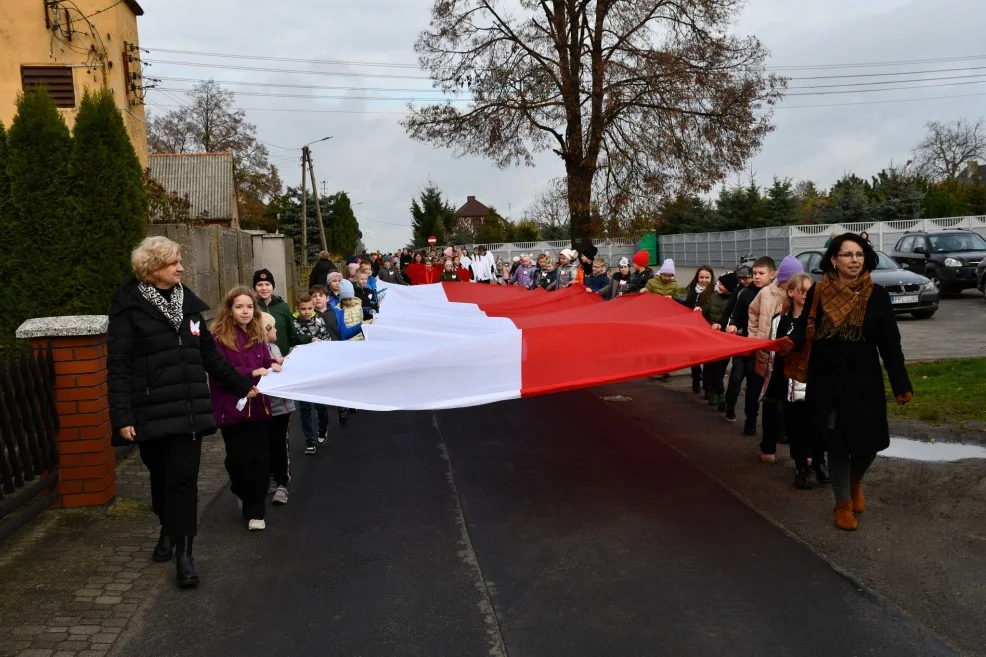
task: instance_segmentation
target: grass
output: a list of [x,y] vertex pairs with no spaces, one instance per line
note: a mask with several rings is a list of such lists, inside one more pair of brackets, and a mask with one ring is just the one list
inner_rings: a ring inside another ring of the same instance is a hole
[[889,383],[885,383],[891,417],[913,419],[935,424],[986,424],[986,358],[935,361],[909,364],[907,368],[914,391],[914,398],[905,408],[897,405],[890,390]]

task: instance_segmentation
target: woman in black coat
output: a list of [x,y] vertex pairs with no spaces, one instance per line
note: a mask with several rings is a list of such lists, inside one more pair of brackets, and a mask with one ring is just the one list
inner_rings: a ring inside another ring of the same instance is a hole
[[309,281],[309,289],[317,285],[327,286],[327,277],[330,272],[337,271],[335,264],[331,261],[331,257],[328,251],[321,251],[318,255],[319,259],[310,272]]
[[799,318],[792,333],[793,349],[801,353],[801,364],[806,357],[806,409],[810,424],[819,432],[813,438],[823,440],[829,452],[829,465],[836,502],[835,523],[842,530],[855,530],[858,524],[855,516],[863,512],[865,505],[861,484],[864,475],[878,453],[889,446],[889,432],[884,382],[880,363],[882,358],[897,403],[906,404],[912,399],[912,388],[905,366],[899,332],[888,292],[871,281],[870,272],[877,267],[877,254],[868,243],[855,234],[848,233],[834,238],[822,262],[823,278],[810,289],[806,299],[805,311]]
[[153,509],[161,523],[161,533],[152,560],[166,563],[175,553],[178,585],[184,587],[196,586],[198,582],[191,555],[197,522],[197,485],[202,437],[216,433],[206,373],[244,398],[257,395],[250,378],[240,374],[218,353],[202,313],[209,307],[180,283],[182,268],[179,244],[160,236],[146,238],[131,256],[135,276],[123,284],[115,294],[110,311],[108,334],[108,389],[111,421],[114,433],[126,441],[136,441],[150,476]]

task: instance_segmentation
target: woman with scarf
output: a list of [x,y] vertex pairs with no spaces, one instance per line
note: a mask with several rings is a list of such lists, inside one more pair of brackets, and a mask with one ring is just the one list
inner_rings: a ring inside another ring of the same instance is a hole
[[192,543],[197,531],[197,490],[202,438],[217,432],[206,374],[212,381],[220,382],[238,398],[257,396],[251,377],[241,374],[219,353],[202,314],[210,308],[181,283],[182,267],[180,245],[162,236],[147,237],[131,255],[134,276],[117,290],[109,312],[107,374],[110,416],[114,434],[128,443],[137,442],[141,458],[150,473],[152,508],[161,525],[160,535],[151,560],[162,563],[176,558],[177,585],[191,588],[200,582],[192,561]]
[[882,358],[897,404],[905,405],[911,400],[913,391],[904,362],[899,331],[888,291],[872,281],[870,274],[878,264],[877,253],[858,235],[847,233],[834,238],[822,261],[823,278],[810,289],[805,301],[805,310],[796,321],[790,340],[782,339],[782,351],[793,350],[786,360],[785,372],[791,379],[807,383],[805,402],[809,425],[818,433],[811,438],[821,438],[829,453],[829,468],[835,499],[835,525],[844,530],[856,530],[858,523],[856,517],[866,509],[861,483],[876,454],[889,446],[889,433],[883,376],[880,363]]
[[[715,277],[713,269],[708,266],[700,266],[688,287],[684,305],[690,309],[701,312],[703,306],[715,290],[713,283]],[[702,392],[703,386],[703,369],[701,365],[691,366],[692,389],[695,394]],[[710,392],[707,388],[704,395],[708,401]]]

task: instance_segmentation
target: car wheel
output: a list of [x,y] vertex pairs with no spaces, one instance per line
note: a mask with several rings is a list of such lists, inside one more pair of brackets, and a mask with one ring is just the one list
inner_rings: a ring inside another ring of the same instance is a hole
[[915,311],[911,313],[914,318],[919,319],[929,319],[933,317],[937,310],[927,310],[925,311]]
[[927,276],[934,284],[939,293],[940,297],[944,298],[950,295],[950,291],[944,285],[937,271],[933,270],[928,272]]

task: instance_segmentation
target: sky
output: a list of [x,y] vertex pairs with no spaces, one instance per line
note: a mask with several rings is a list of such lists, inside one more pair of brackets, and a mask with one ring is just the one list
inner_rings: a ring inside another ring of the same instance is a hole
[[[539,154],[534,166],[501,170],[480,157],[455,158],[450,151],[410,140],[400,125],[406,98],[437,98],[424,72],[418,69],[412,47],[420,30],[427,27],[432,0],[207,0],[141,0],[146,14],[139,20],[141,46],[147,49],[145,76],[165,78],[147,93],[148,111],[161,114],[184,100],[181,90],[210,77],[237,92],[237,105],[245,109],[287,185],[300,184],[300,146],[327,136],[333,139],[311,146],[320,191],[349,193],[368,248],[390,250],[406,245],[410,237],[410,202],[431,180],[457,208],[471,195],[516,221],[547,182],[564,174],[562,162],[552,153]],[[740,180],[769,185],[773,176],[812,180],[826,188],[848,171],[868,177],[891,163],[905,163],[929,121],[986,115],[986,46],[981,46],[986,4],[969,0],[750,0],[732,29],[735,33],[756,35],[771,52],[768,67],[792,78],[788,95],[775,111],[773,131]],[[858,87],[795,89],[799,87],[895,80],[924,80],[883,85],[875,92],[858,92]],[[339,64],[224,58],[190,52],[348,62]],[[250,94],[331,96],[312,99]],[[886,62],[921,62],[889,66]]]

